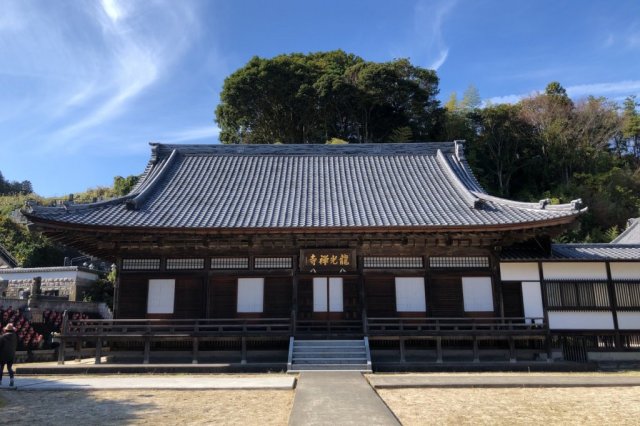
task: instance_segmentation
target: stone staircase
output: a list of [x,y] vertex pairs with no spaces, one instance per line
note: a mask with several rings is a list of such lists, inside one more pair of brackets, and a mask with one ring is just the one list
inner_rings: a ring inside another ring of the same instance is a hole
[[292,337],[290,341],[288,368],[288,372],[311,371],[331,371],[342,370],[371,372],[371,361],[368,340],[367,338],[355,340],[297,340]]

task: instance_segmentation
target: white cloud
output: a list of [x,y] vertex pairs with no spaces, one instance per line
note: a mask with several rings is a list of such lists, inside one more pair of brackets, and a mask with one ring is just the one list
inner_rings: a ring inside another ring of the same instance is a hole
[[[112,123],[115,118],[128,112],[144,93],[172,72],[172,66],[187,50],[201,29],[195,3],[164,0],[150,0],[143,2],[116,0],[102,0],[98,2],[83,2],[74,6],[44,5],[31,2],[7,0],[2,3],[0,18],[0,78],[16,86],[23,85],[29,95],[29,109],[33,118],[31,127],[25,127],[22,135],[14,135],[15,139],[29,135],[39,142],[36,151],[72,151],[84,147],[95,128]],[[17,90],[12,94],[4,94],[0,101],[0,112],[26,97]]]
[[[640,94],[640,80],[623,80],[625,81],[575,85],[566,87],[567,94],[573,98],[581,98],[589,96],[603,96],[615,99],[623,98],[629,95]],[[489,98],[484,102],[494,104],[509,103],[511,104],[516,103],[522,99],[543,91],[544,89],[523,94],[513,94]]]
[[449,51],[450,50],[447,49],[440,51],[439,57],[430,65],[429,66],[430,69],[438,70],[445,62],[448,56]]
[[456,1],[450,0],[429,1],[425,0],[420,0],[415,4],[414,11],[414,15],[413,30],[411,36],[411,40],[404,46],[398,49],[398,52],[394,52],[394,56],[407,56],[412,58],[413,62],[431,69],[438,70],[446,61],[449,54],[449,48],[446,43],[443,36],[443,26],[446,18],[451,9],[455,6]]
[[218,127],[212,124],[213,125],[199,127],[195,127],[176,132],[170,133],[159,139],[164,143],[180,143],[184,142],[202,140],[206,139],[209,140],[218,138],[220,131]]

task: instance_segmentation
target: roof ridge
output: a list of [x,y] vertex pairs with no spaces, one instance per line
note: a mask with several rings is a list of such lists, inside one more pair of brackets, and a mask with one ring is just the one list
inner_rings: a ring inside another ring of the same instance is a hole
[[132,193],[134,196],[126,201],[127,209],[136,210],[141,206],[158,184],[159,181],[161,181],[175,161],[178,155],[178,150],[173,150],[165,163],[161,165],[158,171],[151,179],[141,191],[136,194]]
[[470,208],[477,208],[481,205],[481,200],[463,183],[459,177],[455,172],[442,152],[443,151],[437,150],[436,157],[438,162],[444,170],[449,179],[454,186],[459,190],[460,194],[464,199],[467,204]]

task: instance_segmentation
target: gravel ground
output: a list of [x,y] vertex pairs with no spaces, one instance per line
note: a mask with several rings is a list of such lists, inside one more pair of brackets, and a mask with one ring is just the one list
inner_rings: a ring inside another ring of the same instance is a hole
[[379,389],[379,394],[404,425],[476,425],[480,424],[503,425],[609,425],[637,425],[640,421],[640,387],[602,388],[544,388],[490,389],[471,388],[457,389]]
[[98,425],[148,424],[161,425],[173,424],[190,425],[212,424],[223,425],[287,425],[293,401],[294,391],[258,390],[239,391],[217,390],[200,391],[188,390],[173,391],[169,390],[70,391],[58,392],[40,391],[26,392],[3,390],[0,394],[0,424],[61,425],[79,424]]

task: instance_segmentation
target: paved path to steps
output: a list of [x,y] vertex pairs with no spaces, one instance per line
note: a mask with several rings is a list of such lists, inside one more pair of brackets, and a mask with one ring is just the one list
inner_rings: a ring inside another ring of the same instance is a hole
[[371,387],[361,372],[342,371],[344,372],[302,372],[298,379],[293,407],[289,422],[291,426],[308,425],[395,425],[400,424],[390,410]]
[[423,375],[417,374],[395,375],[368,375],[367,378],[372,386],[379,389],[406,388],[464,388],[468,387],[479,388],[542,387],[603,387],[640,386],[640,375],[630,376],[612,373],[613,374],[581,375],[577,374],[565,375],[558,374],[540,375],[470,375],[464,374],[452,375]]
[[[212,390],[225,389],[229,390],[254,389],[266,389],[289,390],[294,388],[296,380],[294,376],[281,374],[283,375],[257,375],[253,377],[237,377],[227,376],[223,377],[188,375],[115,376],[41,377],[15,377],[15,384],[19,391],[84,390],[147,389],[171,389]],[[0,389],[7,389],[8,382],[4,380]]]

